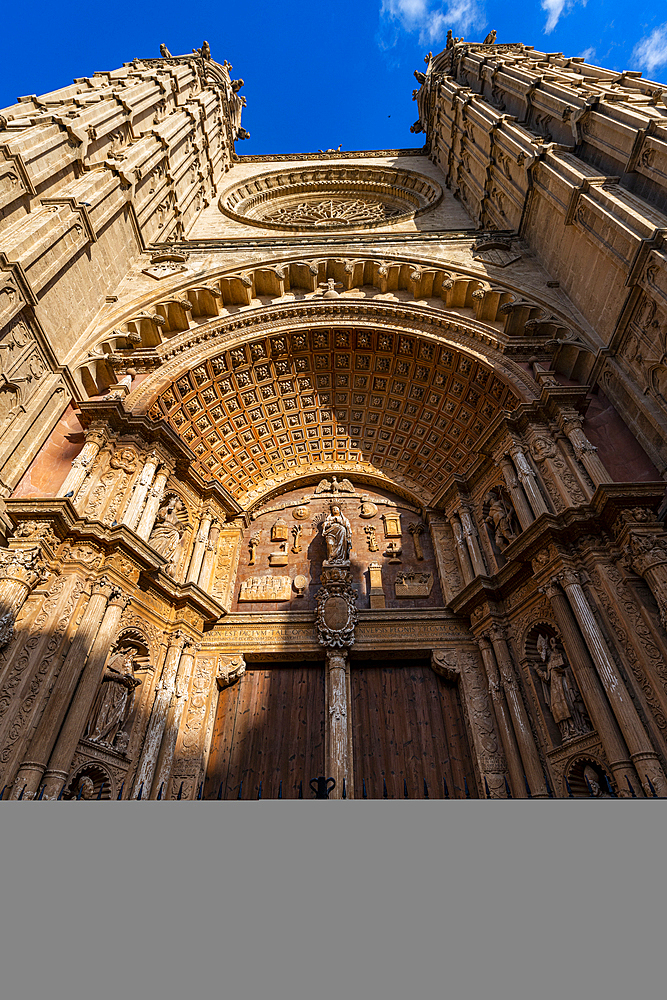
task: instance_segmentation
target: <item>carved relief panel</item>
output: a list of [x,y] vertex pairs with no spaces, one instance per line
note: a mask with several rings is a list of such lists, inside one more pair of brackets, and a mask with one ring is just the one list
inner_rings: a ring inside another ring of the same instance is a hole
[[[316,610],[315,596],[320,584],[323,563],[328,561],[327,545],[336,541],[323,534],[322,527],[335,505],[350,525],[351,543],[349,550],[350,570],[359,608],[369,607],[372,587],[369,570],[371,564],[381,564],[386,607],[411,608],[441,607],[443,603],[436,568],[432,540],[416,509],[392,493],[345,480],[339,483],[330,479],[288,492],[269,502],[252,515],[251,525],[244,532],[232,610],[247,611],[288,610]],[[407,528],[401,535],[401,518]]]

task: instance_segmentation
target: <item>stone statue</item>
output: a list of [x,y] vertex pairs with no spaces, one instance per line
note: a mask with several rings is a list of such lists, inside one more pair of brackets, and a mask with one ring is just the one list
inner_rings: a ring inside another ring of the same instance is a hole
[[160,43],[160,53],[163,58],[172,58],[172,55],[164,43]]
[[349,520],[342,513],[340,507],[336,504],[332,504],[330,512],[322,523],[322,533],[325,539],[327,547],[327,560],[329,565],[344,564],[349,561],[349,552],[351,545],[351,528]]
[[182,501],[177,497],[172,497],[162,506],[158,512],[155,525],[149,539],[149,543],[156,551],[167,559],[169,567],[173,562],[177,547],[185,530],[185,507]]
[[573,681],[568,676],[568,664],[558,649],[555,637],[548,638],[541,633],[537,640],[537,645],[544,667],[536,666],[536,671],[542,682],[544,699],[547,706],[559,728],[563,742],[588,731],[579,694]]
[[600,776],[594,767],[587,765],[584,769],[583,776],[590,793],[592,797],[609,798],[610,796],[606,794],[603,790]]
[[483,42],[484,45],[491,44],[495,44],[496,40],[497,34],[496,30],[492,30],[485,38]]
[[85,736],[92,741],[112,745],[116,735],[129,716],[134,699],[134,689],[142,683],[134,677],[133,666],[136,650],[132,647],[123,647],[113,655],[105,670],[100,689],[94,702]]
[[91,777],[85,774],[78,782],[76,795],[74,796],[74,800],[92,800],[94,793],[94,783]]
[[501,552],[517,537],[517,533],[514,529],[514,511],[504,499],[500,491],[493,489],[488,492],[484,501],[489,504],[485,522],[488,526],[492,538],[497,548]]

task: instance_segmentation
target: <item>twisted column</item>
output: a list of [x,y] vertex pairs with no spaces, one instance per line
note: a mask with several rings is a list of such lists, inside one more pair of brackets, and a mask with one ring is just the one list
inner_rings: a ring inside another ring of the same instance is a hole
[[44,798],[56,797],[67,778],[75,753],[102,679],[106,662],[115,641],[122,612],[131,599],[118,588],[110,596],[96,637],[92,645],[75,694],[49,760],[44,780],[45,785]]
[[213,573],[215,566],[215,559],[218,540],[221,528],[220,524],[217,520],[213,520],[210,527],[206,544],[206,548],[203,559],[197,582],[200,588],[208,593],[210,588]]
[[464,586],[468,584],[474,579],[474,575],[467,547],[464,538],[463,530],[458,513],[454,513],[450,519],[450,523],[452,527],[458,559],[464,581]]
[[517,478],[514,465],[508,455],[503,455],[498,460],[500,466],[522,529],[526,529],[534,520],[534,516],[523,489]]
[[143,506],[152,483],[158,464],[158,458],[156,454],[152,453],[145,462],[142,472],[136,484],[130,500],[123,514],[121,522],[130,528],[135,529]]
[[571,570],[565,570],[558,574],[602,683],[630,753],[631,758],[647,795],[652,795],[647,778],[651,781],[659,796],[667,796],[667,782],[656,752],[653,748],[632,700],[617,670],[606,643],[581,586],[577,574]]
[[209,511],[205,511],[202,515],[194,546],[186,579],[186,583],[197,583],[200,573],[208,539],[209,532],[212,520],[212,515]]
[[483,634],[477,641],[481,653],[495,716],[504,750],[511,783],[512,793],[515,798],[525,798],[527,794],[523,777],[523,768],[510,717],[508,711],[492,646],[488,636]]
[[171,772],[177,739],[183,715],[187,704],[190,682],[195,656],[200,648],[200,644],[186,637],[178,664],[173,691],[167,713],[163,735],[155,767],[155,775],[149,797],[156,800],[161,785],[164,781],[165,791]]
[[141,787],[143,799],[149,797],[160,750],[170,704],[176,688],[176,678],[182,651],[189,637],[180,630],[169,635],[167,650],[161,676],[156,689],[154,701],[144,742],[140,761],[135,780],[132,797],[137,798]]
[[80,453],[73,459],[70,471],[56,494],[59,497],[64,497],[70,492],[73,500],[105,441],[105,434],[103,428],[95,427],[89,429],[86,435],[86,441]]
[[635,792],[641,794],[641,788],[620,728],[602,687],[596,670],[571,609],[570,605],[556,578],[552,578],[541,590],[549,599],[563,640],[563,644],[588,713],[600,739],[618,789],[619,796],[624,797],[630,794],[627,783],[631,785]]
[[516,680],[513,664],[503,629],[495,623],[490,630],[490,636],[497,663],[499,667],[506,699],[526,777],[533,797],[539,798],[548,796],[543,770],[528,717]]
[[166,485],[172,471],[170,468],[162,466],[157,474],[153,483],[148,492],[145,505],[137,529],[137,534],[144,540],[148,540],[155,524],[156,517],[163,497]]
[[470,555],[472,565],[475,575],[487,575],[487,570],[481,550],[475,526],[470,513],[467,509],[462,508],[460,512],[460,516],[463,533]]
[[570,441],[577,459],[582,462],[592,481],[596,487],[603,483],[609,483],[613,481],[597,453],[597,449],[588,439],[582,428],[583,421],[577,411],[571,408],[562,408],[558,416],[558,424]]
[[15,781],[12,797],[16,797],[25,785],[24,797],[32,797],[39,786],[64,719],[69,707],[91,648],[98,633],[108,601],[122,593],[107,577],[102,577],[92,584],[92,593],[78,629],[71,644],[40,721],[39,728],[29,747],[26,758],[21,765]]
[[524,489],[535,518],[548,511],[545,501],[539,489],[535,475],[527,459],[520,446],[515,441],[510,448],[509,452],[515,464],[519,478]]

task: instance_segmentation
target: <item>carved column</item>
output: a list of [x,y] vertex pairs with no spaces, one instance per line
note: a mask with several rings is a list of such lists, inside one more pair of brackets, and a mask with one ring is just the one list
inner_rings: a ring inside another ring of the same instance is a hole
[[14,634],[14,625],[18,614],[30,592],[36,584],[45,580],[48,574],[40,557],[40,547],[26,549],[0,549],[0,649],[10,642]]
[[212,520],[212,515],[209,511],[205,511],[202,515],[194,546],[186,579],[186,583],[195,583],[198,581],[206,548],[210,528]]
[[201,645],[186,637],[178,665],[173,692],[167,713],[164,731],[155,767],[155,775],[149,797],[156,800],[161,784],[166,789],[171,772],[175,748],[183,714],[187,704],[190,683],[195,656]]
[[470,512],[466,508],[461,508],[460,512],[460,516],[463,533],[468,548],[473,569],[475,575],[487,575],[487,570],[481,550],[475,526]]
[[544,774],[527,713],[518,687],[511,657],[503,629],[497,625],[492,626],[490,635],[497,663],[499,667],[506,699],[526,777],[533,797],[539,798],[548,796]]
[[577,459],[582,462],[592,481],[596,487],[603,483],[609,483],[613,481],[597,453],[597,448],[589,441],[582,428],[582,419],[575,409],[569,408],[561,408],[558,418],[559,425],[569,439]]
[[109,598],[99,630],[90,650],[83,672],[56,743],[50,757],[44,780],[45,787],[44,798],[55,798],[65,783],[80,739],[104,674],[104,668],[116,637],[121,615],[131,599],[121,591],[116,588]]
[[462,577],[452,529],[448,520],[439,513],[429,511],[427,515],[427,521],[430,531],[442,593],[446,604],[450,602],[453,598],[462,588]]
[[478,641],[487,678],[489,691],[506,758],[508,771],[510,776],[512,795],[516,798],[526,798],[527,794],[523,777],[523,767],[507,707],[495,657],[491,643],[488,637],[484,634]]
[[65,480],[57,492],[57,496],[64,497],[70,492],[73,500],[76,495],[105,441],[105,434],[103,429],[99,427],[91,427],[86,434],[86,442],[78,456],[73,459],[71,468]]
[[122,523],[133,529],[135,528],[139,519],[141,511],[152,483],[158,463],[158,458],[156,454],[152,453],[145,462],[144,467],[127,506],[122,516]]
[[509,452],[515,464],[519,478],[524,489],[529,503],[536,518],[549,511],[538,486],[535,475],[527,459],[520,446],[516,442],[510,447]]
[[20,768],[14,784],[12,796],[16,797],[25,784],[24,796],[31,797],[39,787],[42,778],[89,653],[98,632],[109,599],[121,593],[105,576],[93,583],[91,596],[78,629],[67,654],[40,721],[39,728],[29,747],[26,757]]
[[454,513],[450,520],[454,536],[456,549],[465,585],[469,584],[474,579],[474,575],[467,547],[464,539],[463,530],[458,513]]
[[353,768],[351,723],[350,670],[346,650],[328,650],[326,656],[325,679],[327,722],[325,737],[325,777],[333,777],[337,783],[330,794],[330,798],[341,799],[343,792],[343,782],[345,781],[347,798],[353,798]]
[[667,782],[656,752],[653,748],[632,700],[617,670],[606,643],[580,584],[577,574],[570,570],[564,570],[559,576],[581,631],[623,735],[646,795],[652,795],[648,784],[647,775],[660,796],[667,796]]
[[521,526],[524,530],[533,522],[534,518],[533,513],[524,493],[524,490],[517,478],[514,466],[508,455],[503,455],[498,460],[516,512]]
[[464,708],[468,719],[473,743],[472,750],[476,758],[480,780],[479,791],[481,797],[486,796],[485,779],[488,784],[491,798],[505,798],[506,761],[499,741],[484,674],[476,651],[458,649],[454,651],[433,650],[432,655],[432,668],[453,680],[460,671]]
[[618,788],[618,793],[622,798],[630,795],[627,785],[628,780],[637,794],[642,792],[619,726],[602,687],[594,665],[571,610],[570,604],[555,578],[547,583],[543,591],[550,601],[575,678],[590,717],[600,739]]
[[625,551],[630,560],[631,565],[637,574],[644,578],[657,602],[663,627],[667,630],[667,535],[645,534],[639,534],[632,532],[629,537],[629,544]]
[[169,635],[167,651],[160,680],[157,686],[155,697],[133,788],[132,798],[137,798],[140,788],[142,792],[142,799],[150,796],[153,779],[167,719],[169,709],[175,690],[177,673],[183,647],[189,637],[180,630]]
[[156,517],[162,500],[167,482],[173,470],[167,467],[162,467],[157,474],[148,494],[146,501],[137,530],[137,534],[143,539],[147,541],[155,524]]
[[216,548],[221,529],[220,524],[217,520],[213,520],[210,526],[203,559],[197,582],[200,588],[209,593],[215,564]]

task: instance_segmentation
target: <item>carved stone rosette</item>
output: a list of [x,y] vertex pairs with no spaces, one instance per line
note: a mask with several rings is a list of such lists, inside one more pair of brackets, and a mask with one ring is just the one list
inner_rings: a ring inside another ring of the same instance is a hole
[[353,646],[355,640],[355,627],[358,617],[356,605],[356,594],[351,584],[351,575],[348,568],[341,566],[332,566],[321,570],[321,587],[316,596],[317,607],[316,614],[316,624],[319,643],[327,648],[341,648]]

